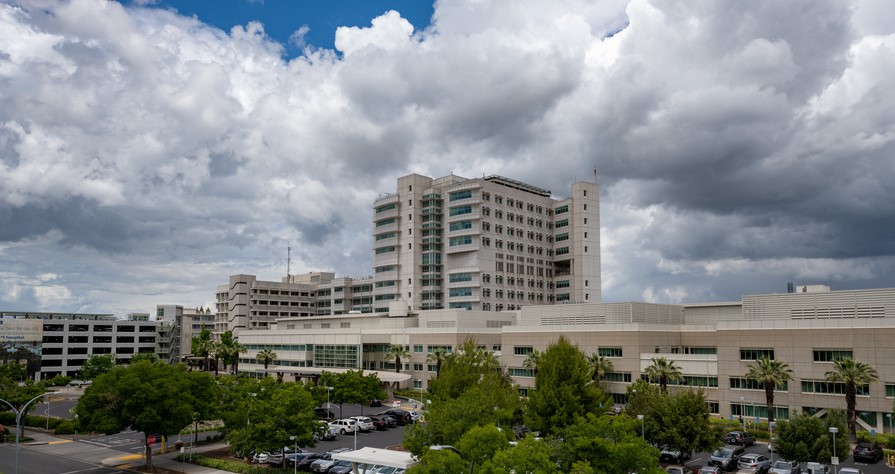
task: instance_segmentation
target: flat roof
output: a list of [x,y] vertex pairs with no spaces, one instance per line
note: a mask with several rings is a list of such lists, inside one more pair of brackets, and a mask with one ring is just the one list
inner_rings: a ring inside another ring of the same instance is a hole
[[355,463],[364,463],[405,469],[418,463],[411,453],[380,448],[365,447],[357,450],[333,454],[332,458],[336,460],[343,460]]

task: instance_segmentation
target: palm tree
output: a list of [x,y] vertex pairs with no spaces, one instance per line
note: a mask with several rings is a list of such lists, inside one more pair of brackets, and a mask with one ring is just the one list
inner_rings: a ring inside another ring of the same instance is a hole
[[833,360],[834,368],[825,374],[825,378],[826,382],[840,383],[844,384],[847,409],[847,420],[849,432],[851,439],[856,439],[856,420],[855,416],[856,402],[856,393],[858,385],[864,386],[876,381],[879,379],[877,370],[865,363],[856,361],[851,358],[843,358],[838,360]]
[[209,354],[214,350],[214,342],[211,338],[211,332],[207,329],[202,329],[199,335],[192,338],[191,343],[192,355],[204,358],[204,370],[209,372]]
[[543,353],[537,350],[533,350],[532,352],[528,354],[524,362],[523,363],[523,367],[532,370],[533,374],[537,375],[538,366]]
[[406,358],[410,355],[409,351],[406,346],[395,344],[391,344],[387,349],[385,356],[385,360],[395,360],[395,369],[396,373],[400,373],[402,364],[401,360],[402,357]]
[[590,364],[590,368],[591,372],[590,377],[594,383],[600,383],[607,374],[615,370],[615,366],[612,365],[612,361],[607,357],[594,352],[586,359]]
[[269,348],[265,348],[256,354],[256,359],[264,365],[265,373],[267,370],[269,365],[272,361],[277,359],[277,355]]
[[679,381],[683,379],[680,366],[664,357],[653,357],[651,360],[652,364],[645,369],[644,374],[651,380],[658,379],[662,393],[667,393],[667,385],[669,381]]
[[443,363],[449,354],[448,350],[443,347],[433,347],[427,356],[427,362],[436,364],[436,379],[440,371]]
[[788,381],[792,379],[792,371],[786,363],[779,361],[773,360],[765,355],[749,366],[745,377],[762,385],[765,391],[768,416],[768,422],[774,422],[774,392],[777,386],[783,385]]
[[238,364],[239,354],[247,352],[247,348],[236,340],[233,336],[231,331],[225,331],[221,336],[218,349],[223,362],[225,371],[226,371],[228,363],[232,365],[234,375],[238,373],[237,368]]

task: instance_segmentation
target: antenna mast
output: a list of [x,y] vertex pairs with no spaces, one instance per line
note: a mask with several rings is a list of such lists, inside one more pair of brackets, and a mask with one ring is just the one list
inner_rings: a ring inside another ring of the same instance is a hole
[[292,282],[291,277],[291,248],[292,247],[287,244],[287,281],[291,283]]

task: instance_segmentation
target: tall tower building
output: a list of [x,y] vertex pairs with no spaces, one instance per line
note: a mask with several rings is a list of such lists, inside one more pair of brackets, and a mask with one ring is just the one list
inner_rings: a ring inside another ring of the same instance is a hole
[[599,189],[596,183],[573,182],[568,197],[557,199],[548,190],[500,176],[470,179],[452,175],[436,179],[412,173],[398,179],[396,191],[377,198],[373,206],[374,276],[373,301],[374,311],[387,309],[389,301],[404,301],[410,310],[447,308],[490,311],[513,310],[522,306],[572,302],[600,302],[600,256]]

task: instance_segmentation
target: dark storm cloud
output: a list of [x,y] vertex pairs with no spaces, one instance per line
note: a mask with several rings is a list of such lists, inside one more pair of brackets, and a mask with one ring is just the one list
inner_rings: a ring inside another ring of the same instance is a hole
[[370,273],[372,202],[381,193],[393,192],[394,178],[412,172],[473,177],[496,174],[529,182],[564,197],[574,180],[591,180],[596,166],[602,191],[603,293],[605,300],[694,301],[738,299],[741,294],[782,290],[786,281],[830,283],[834,288],[894,286],[895,255],[895,103],[895,22],[886,3],[806,0],[789,2],[513,1],[439,2],[430,29],[416,32],[396,11],[371,19],[370,27],[337,29],[336,51],[312,50],[288,62],[255,22],[224,32],[165,10],[125,8],[115,2],[23,0],[0,9],[0,300],[52,310],[145,311],[157,303],[205,304],[230,273],[249,273],[273,280],[284,275],[286,246],[294,247],[292,272],[333,271],[343,277]]

